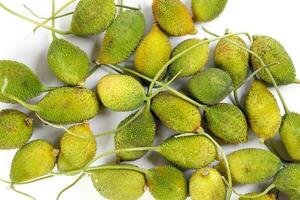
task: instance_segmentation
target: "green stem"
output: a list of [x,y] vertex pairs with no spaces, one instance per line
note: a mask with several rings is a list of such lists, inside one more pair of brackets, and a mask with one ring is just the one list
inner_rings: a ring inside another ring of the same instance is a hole
[[[55,18],[54,20],[55,14],[55,0],[52,0],[52,13],[51,18],[52,18],[51,22],[51,26],[55,29]],[[52,38],[53,40],[57,39],[57,38],[54,31],[50,31],[52,32]]]
[[125,170],[130,170],[139,172],[145,174],[147,174],[147,170],[139,168],[134,166],[124,165],[103,165],[101,166],[91,167],[86,169],[85,172],[89,172],[97,170],[116,170],[120,169]]
[[0,178],[0,181],[8,184],[13,184],[11,182]]
[[266,188],[265,191],[259,194],[255,195],[250,195],[252,196],[246,195],[238,195],[241,197],[247,199],[256,199],[263,196],[267,194],[273,189],[276,187],[274,184],[272,184]]
[[[119,9],[119,13],[122,12],[123,12],[123,7],[120,7]],[[122,0],[120,0],[120,5],[123,5],[124,1]]]
[[48,17],[43,17],[38,15],[31,9],[26,5],[25,4],[23,5],[26,10],[28,10],[31,14],[37,18],[45,20],[49,20],[50,18],[50,20],[55,19],[62,18],[66,16],[72,15],[74,12],[70,12],[60,15]]
[[115,132],[118,130],[110,130],[112,131],[108,131],[98,134],[95,135],[95,138],[99,138],[110,135],[115,134]]
[[36,198],[28,194],[23,192],[16,189],[14,185],[11,185],[11,189],[15,192],[24,196],[33,200],[38,200]]
[[56,89],[63,87],[64,86],[43,86],[42,90],[40,91],[43,92],[49,92]]
[[76,179],[75,180],[74,182],[73,182],[62,190],[61,190],[57,196],[56,200],[59,200],[63,193],[65,192],[77,184],[77,183],[87,174],[83,173]]
[[133,7],[120,4],[116,4],[116,7],[129,9],[132,10],[140,10],[140,8]]
[[233,92],[235,101],[235,105],[239,107],[239,108],[243,108],[242,107],[239,100],[238,95],[238,91],[236,88]]

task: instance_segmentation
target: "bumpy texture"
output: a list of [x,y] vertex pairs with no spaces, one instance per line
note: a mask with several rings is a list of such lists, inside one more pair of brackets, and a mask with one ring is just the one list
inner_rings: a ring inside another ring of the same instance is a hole
[[54,39],[49,48],[48,53],[48,64],[50,68],[58,79],[69,85],[81,85],[85,80],[89,72],[89,59],[86,53],[78,47],[67,41],[62,39]]
[[24,146],[18,150],[13,159],[11,167],[10,176],[11,182],[18,183],[28,181],[45,175],[51,172],[55,165],[57,153],[57,150],[54,149],[53,146],[46,141],[42,140],[34,140]]
[[198,108],[186,101],[170,93],[166,92],[162,92],[153,98],[151,108],[155,114],[165,126],[171,129],[177,133],[193,132],[198,129],[201,125],[201,114]]
[[108,28],[102,43],[102,45],[97,61],[100,64],[115,64],[120,63],[126,60],[134,51],[136,49],[144,34],[145,26],[145,21],[143,13],[139,11],[127,10],[128,11],[121,12],[113,22],[109,28]]
[[237,107],[233,105],[229,104],[221,103],[222,104],[217,104],[207,109],[205,113],[205,116],[209,130],[215,135],[220,138],[224,141],[228,143],[233,143],[233,144],[246,142],[248,138],[248,127],[246,119],[242,111]]
[[116,13],[116,8],[113,0],[80,0],[75,9],[72,20],[71,25],[71,32],[76,35],[81,36],[87,36],[101,33],[110,25],[114,18]]
[[150,192],[155,199],[158,200],[185,200],[187,197],[187,186],[187,181],[183,173],[179,170],[173,167],[169,166],[161,166],[149,170],[146,174],[147,181]]
[[[24,64],[9,60],[0,60],[0,88],[2,88],[3,87],[4,79],[8,79],[8,84],[5,92],[14,96],[24,101],[26,101],[35,97],[41,94],[43,89],[43,86],[36,75],[25,65]],[[0,92],[0,102],[9,103],[16,103],[16,102],[7,98]]]
[[[274,194],[267,194],[260,197],[256,198],[250,198],[253,200],[276,200],[276,198]],[[259,194],[257,193],[250,193],[246,195],[253,196]],[[238,199],[240,200],[249,200],[249,198],[245,198],[241,197],[241,198]]]
[[143,40],[140,44],[136,52],[135,63],[134,68],[139,72],[149,77],[153,78],[159,71],[163,66],[169,59],[171,54],[172,48],[171,43],[170,45],[169,39],[165,33],[161,31],[159,27],[155,24],[154,24],[151,30],[148,34]]
[[224,200],[226,196],[226,185],[225,185],[219,172],[214,169],[210,168],[204,168],[196,171],[192,176],[190,180],[189,186],[189,190],[190,194],[192,200]]
[[[261,57],[266,65],[270,64],[279,63],[270,67],[269,68],[277,84],[283,85],[293,83],[295,80],[296,75],[294,66],[292,61],[290,57],[284,48],[279,42],[272,38],[267,36],[253,36],[253,42],[251,46],[251,50]],[[265,69],[259,72],[259,77],[267,83],[272,84],[271,79]],[[251,60],[253,68],[257,69],[263,66],[255,56],[251,56]]]
[[[281,166],[281,160],[275,155],[269,151],[261,149],[248,148],[250,149],[244,149],[238,150],[232,153],[227,156],[234,183],[239,184],[253,184],[260,183],[269,179],[277,173]],[[225,176],[226,172],[224,161],[223,161],[215,168],[219,171]]]
[[17,110],[12,110],[8,109],[6,110],[1,110],[0,113],[0,149],[12,149],[19,148],[28,142],[31,137],[33,130],[33,120],[23,113]]
[[[134,117],[136,113],[132,114],[120,123],[114,138],[115,145],[115,149],[122,149],[138,147],[149,147],[153,145],[155,137],[156,127],[155,121],[150,111],[146,108],[139,116],[125,127],[123,126]],[[147,151],[142,152],[127,152],[119,153],[118,156],[123,160],[135,160],[142,157]]]
[[196,28],[193,23],[193,21],[188,9],[187,8],[180,0],[153,0],[152,8],[154,17],[157,22],[162,29],[169,34],[175,36],[180,36],[190,34],[196,34],[197,32]]
[[278,132],[280,127],[281,121],[281,116],[280,109],[274,96],[262,82],[255,80],[252,84],[247,94],[245,101],[245,107],[246,115],[248,119],[250,125],[254,133],[263,141],[271,138],[275,136]]
[[297,113],[288,113],[284,115],[280,129],[280,135],[283,143],[290,157],[295,161],[300,161],[300,151],[299,153],[300,145],[300,115]]
[[182,136],[178,135],[180,136],[175,136],[168,139],[160,145],[159,152],[169,161],[182,168],[190,169],[199,168],[205,167],[211,163],[216,159],[217,155],[217,151],[214,145],[210,140],[203,136],[196,135],[190,136]]
[[230,37],[223,39],[220,40],[217,45],[215,49],[214,58],[215,66],[222,69],[231,75],[233,82],[235,87],[239,86],[247,76],[248,67],[249,53],[237,47],[233,44],[229,42],[228,41],[228,40],[233,42],[245,48],[247,48],[246,43],[238,36],[230,36]]
[[100,170],[93,171],[91,175],[91,179],[96,190],[103,196],[108,199],[113,200],[137,200],[143,195],[145,186],[145,179],[144,175],[138,172],[132,170],[118,169],[98,169]]
[[92,160],[96,153],[96,141],[94,136],[87,123],[82,123],[84,124],[72,126],[69,130],[71,133],[78,135],[78,137],[72,135],[67,132],[63,135],[60,141],[60,150],[58,158],[58,169],[61,171],[68,171],[82,169],[86,164]]
[[66,124],[79,123],[92,118],[96,116],[98,112],[99,108],[99,104],[96,96],[94,92],[88,89],[76,88],[72,88],[66,87],[64,88],[60,88],[52,91],[47,94],[37,105],[33,106],[33,110],[37,112],[42,118],[50,122],[58,124]]
[[278,172],[275,177],[273,181],[273,183],[279,191],[284,193],[288,196],[290,200],[299,200],[300,198],[300,165],[298,164],[289,164]]
[[228,0],[192,0],[192,8],[195,20],[201,22],[206,22],[211,21],[217,18],[223,11],[226,6]]
[[140,107],[144,102],[146,98],[146,94],[145,90],[141,84],[137,80],[130,76],[126,75],[119,75],[113,74],[115,75],[107,75],[102,78],[99,82],[97,87],[98,95],[103,105],[111,110],[116,111],[129,111],[134,110]]
[[[209,47],[209,43],[207,42],[191,50],[190,51],[174,61],[170,66],[169,71],[171,75],[171,76],[175,76],[180,70],[181,72],[182,73],[178,76],[180,77],[185,77],[190,76],[200,71],[204,68],[207,63],[209,59],[210,51]],[[187,39],[179,44],[174,50],[172,54],[172,58],[189,48],[201,42],[203,42],[206,40],[194,39]]]
[[224,71],[216,68],[210,68],[198,73],[189,80],[187,87],[192,96],[202,103],[209,105],[213,105],[219,103],[224,99],[232,92],[233,88],[233,82],[230,75]]

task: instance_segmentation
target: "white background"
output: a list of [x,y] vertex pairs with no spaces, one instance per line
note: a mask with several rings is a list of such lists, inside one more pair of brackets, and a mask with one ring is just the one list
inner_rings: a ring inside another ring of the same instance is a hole
[[[263,34],[271,36],[279,40],[286,48],[293,60],[296,67],[300,65],[299,53],[300,51],[300,36],[299,22],[300,14],[299,10],[300,6],[300,1],[294,0],[229,0],[227,7],[221,16],[217,20],[204,25],[219,34],[223,34],[225,29],[229,28],[232,32],[247,31],[251,34]],[[58,85],[60,84],[48,68],[46,60],[47,49],[51,41],[51,35],[49,31],[41,29],[34,34],[32,31],[33,25],[19,19],[11,15],[0,9],[0,59],[10,59],[25,63],[35,72],[46,85]],[[57,192],[75,179],[72,177],[58,177],[53,179],[25,186],[19,186],[18,189],[25,191],[42,200],[51,200],[55,199]],[[114,129],[120,121],[128,115],[128,113],[112,113],[106,110],[102,110],[100,114],[96,118],[91,121],[91,128],[96,133]],[[101,199],[99,195],[94,189],[88,176],[80,182],[80,183],[65,194],[61,199],[70,200],[92,200]],[[1,2],[19,12],[24,14],[31,15],[22,8],[23,3],[29,6],[42,16],[49,16],[51,12],[51,1],[17,0],[1,0]],[[65,37],[75,43],[85,50],[89,55],[91,59],[94,59],[100,45],[101,37],[97,36],[90,38],[79,38],[72,36]],[[300,112],[299,99],[300,86],[296,85],[288,85],[280,88],[286,100],[290,110]],[[63,131],[48,127],[43,127],[40,122],[36,119],[33,139],[40,138],[45,138],[56,145],[62,132]],[[15,151],[0,151],[0,177],[8,179],[10,164]],[[153,23],[151,11],[151,0],[127,0],[124,4],[135,6],[141,5],[147,18],[147,32]],[[164,159],[154,153],[148,153],[145,158],[133,163],[146,168],[165,163]],[[0,183],[0,200],[19,200],[26,199],[11,191],[6,184]],[[251,133],[248,144],[242,144],[233,146],[229,145],[223,146],[228,153],[238,148],[253,147],[263,147]],[[98,140],[98,144],[99,152],[113,148],[113,141],[111,137],[107,137]],[[109,71],[102,69],[97,71],[88,81],[88,87],[93,88],[101,76]],[[236,188],[241,192],[258,191],[267,185],[267,183],[259,186],[240,186]],[[162,127],[159,128],[157,143],[163,139],[171,135],[171,132]],[[70,17],[57,22],[57,28],[67,30],[69,26]],[[31,113],[29,111],[20,107],[21,106],[0,104],[0,108],[17,108],[27,113]],[[174,46],[185,38],[171,38],[172,42]],[[152,199],[150,194],[147,191],[141,199]],[[197,37],[210,37],[200,30]],[[109,157],[101,162],[108,162],[113,161],[113,157]],[[67,1],[57,1],[60,6]],[[186,0],[187,5],[190,6],[190,0]],[[285,199],[282,194],[279,199]],[[179,86],[184,82],[179,81]],[[199,30],[202,25],[198,24]],[[73,9],[72,5],[69,10]]]

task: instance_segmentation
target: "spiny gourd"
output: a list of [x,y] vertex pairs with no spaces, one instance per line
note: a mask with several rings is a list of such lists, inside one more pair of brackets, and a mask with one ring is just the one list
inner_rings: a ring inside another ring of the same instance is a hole
[[[252,198],[250,199],[253,200],[276,200],[276,198],[274,194],[267,194],[260,197],[256,198]],[[249,196],[253,196],[259,194],[257,193],[250,193],[245,195]],[[239,200],[249,200],[250,198],[246,198],[243,197],[239,198]]]
[[192,200],[221,200],[225,199],[226,193],[226,187],[222,179],[222,177],[220,173],[216,170],[212,168],[204,168],[198,170],[194,173],[190,179],[189,184],[189,192]]
[[17,110],[7,109],[5,110],[1,110],[0,113],[0,149],[12,149],[19,148],[28,142],[32,135],[33,129],[33,120],[23,113]]
[[233,88],[233,82],[230,75],[226,72],[220,69],[214,68],[209,68],[205,70],[198,73],[192,77],[189,81],[187,85],[187,88],[194,98],[203,103],[209,105],[213,105],[219,103],[224,99],[232,92]]
[[152,99],[151,109],[164,125],[177,133],[193,132],[198,129],[201,125],[201,114],[198,108],[186,101],[168,92],[161,92]]
[[110,25],[114,18],[116,14],[116,8],[115,4],[113,0],[80,0],[76,7],[72,18],[71,25],[70,29],[73,34],[80,36],[87,36],[101,33]]
[[[200,71],[204,68],[207,63],[209,59],[210,51],[209,47],[209,43],[207,42],[191,50],[186,54],[175,60],[170,66],[169,71],[171,75],[171,76],[175,76],[180,70],[181,72],[182,73],[178,76],[180,77],[185,77],[190,76]],[[179,44],[174,50],[172,54],[172,57],[174,57],[181,53],[187,49],[201,42],[205,42],[205,40],[195,39],[187,39]]]
[[146,177],[150,193],[151,193],[153,197],[157,200],[185,200],[187,197],[187,186],[187,181],[183,173],[179,170],[173,167],[169,166],[160,166],[151,169],[146,172]]
[[235,87],[236,87],[243,82],[247,75],[248,67],[249,54],[248,52],[243,50],[231,43],[229,41],[233,42],[245,48],[247,48],[246,44],[243,40],[243,39],[238,36],[230,36],[219,41],[215,49],[214,56],[214,60],[216,67],[222,69],[231,75]]
[[[30,68],[25,65],[21,63],[9,60],[0,60],[0,87],[2,88],[4,84],[4,79],[7,79],[9,82],[6,88],[6,92],[24,101],[26,101],[35,97],[41,94],[45,89],[44,87],[38,78],[30,69]],[[6,97],[1,93],[0,94],[0,102],[9,103],[16,103],[16,102]]]
[[[137,171],[125,169],[99,169],[91,172],[91,179],[96,190],[103,196],[108,199],[113,200],[137,200],[143,195],[146,182],[143,174]],[[131,166],[132,165],[119,165],[122,167]],[[103,166],[109,168],[109,164],[108,166]]]
[[126,11],[122,11],[108,28],[102,43],[97,61],[100,64],[115,64],[120,63],[126,60],[134,51],[138,46],[144,34],[145,26],[145,19],[143,13],[139,11],[128,10]]
[[156,24],[154,24],[151,30],[146,37],[142,41],[137,49],[135,58],[135,62],[134,66],[137,71],[149,77],[153,78],[159,71],[163,66],[169,59],[171,54],[172,48],[168,36],[162,31],[160,29]]
[[55,165],[56,159],[58,152],[53,146],[46,141],[42,140],[35,140],[21,147],[15,155],[12,162],[10,174],[10,178],[12,183],[19,183],[31,180],[45,175],[51,172]]
[[201,22],[206,22],[211,21],[217,18],[223,11],[226,6],[228,0],[192,0],[192,8],[194,16],[194,20]]
[[137,80],[132,77],[127,75],[122,75],[115,74],[111,75],[107,75],[100,79],[97,87],[98,95],[103,105],[111,110],[116,111],[129,111],[134,110],[138,108],[143,104],[146,99],[146,94],[145,90],[141,84]]
[[48,64],[50,68],[58,79],[69,85],[82,85],[84,82],[89,72],[89,59],[86,53],[78,47],[71,43],[63,39],[55,38],[51,44],[48,50]]
[[254,80],[247,94],[245,101],[245,107],[246,115],[248,119],[250,125],[254,133],[263,141],[269,139],[273,137],[278,133],[280,126],[281,122],[281,118],[280,109],[274,96],[268,89],[265,84],[257,80]]
[[[128,124],[127,123],[135,117],[137,113],[132,114],[120,123],[115,134],[114,140],[115,144],[115,149],[121,149],[139,147],[143,147],[152,146],[154,142],[156,129],[156,124],[154,118],[149,110],[150,109],[145,108],[139,116]],[[146,152],[146,151],[142,152],[127,152],[119,153],[118,156],[123,160],[135,160],[142,157]]]
[[13,98],[25,107],[35,112],[42,118],[52,123],[59,124],[66,124],[79,123],[92,118],[97,115],[99,108],[99,104],[96,96],[94,92],[88,89],[67,87],[63,87],[58,89],[53,90],[47,94],[44,98],[35,105],[28,104],[15,98]]
[[156,21],[163,30],[167,33],[173,36],[180,36],[190,34],[196,34],[197,30],[193,23],[193,20],[186,6],[179,0],[153,0],[152,7],[154,17]]
[[[269,69],[275,80],[277,84],[282,85],[293,83],[296,79],[296,75],[294,66],[292,61],[290,57],[282,45],[276,40],[270,37],[266,36],[253,36],[253,42],[251,46],[251,50],[259,56],[260,56],[266,65],[270,64],[279,63],[268,68]],[[265,69],[259,72],[259,76],[261,79],[269,84],[273,84],[271,78]],[[262,67],[262,64],[257,57],[251,55],[251,59],[252,67],[255,69]]]
[[82,169],[86,164],[92,160],[96,153],[96,141],[92,131],[91,131],[88,123],[83,123],[83,124],[72,126],[69,130],[73,135],[68,132],[64,133],[60,141],[60,150],[57,163],[58,165],[58,169],[63,172],[68,171]]
[[208,108],[206,108],[205,113],[205,117],[209,130],[216,136],[220,138],[224,141],[228,143],[233,143],[233,144],[246,142],[248,139],[247,133],[248,127],[246,119],[242,111],[237,107],[233,105],[224,103],[220,103],[212,106]]
[[[269,151],[261,149],[250,148],[246,149],[242,149],[231,153],[227,156],[232,176],[234,183],[239,184],[249,184],[260,183],[269,179],[273,177],[277,173],[281,166],[281,160],[275,155]],[[225,176],[226,172],[225,168],[224,161],[223,161],[215,168]]]
[[299,150],[300,146],[300,116],[298,113],[290,112],[288,113],[287,113],[283,116],[281,126],[279,132],[283,143],[290,157],[295,161],[300,161],[300,154]]

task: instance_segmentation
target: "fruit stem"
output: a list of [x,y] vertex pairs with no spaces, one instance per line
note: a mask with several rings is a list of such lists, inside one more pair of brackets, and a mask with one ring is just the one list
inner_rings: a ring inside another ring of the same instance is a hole
[[128,170],[136,171],[144,174],[147,174],[147,170],[139,168],[134,166],[122,165],[104,165],[100,166],[92,167],[86,169],[85,172],[89,172],[97,170],[113,170],[117,169]]
[[[54,20],[55,14],[55,0],[52,0],[52,12],[51,19],[52,17],[51,24],[52,28],[55,29],[55,18]],[[51,31],[52,34],[52,38],[53,40],[57,39],[57,38],[54,31]]]
[[[129,9],[132,10],[140,10],[141,8],[134,7],[123,5],[122,1],[123,2],[122,0],[121,3],[122,4],[116,4],[116,7]],[[121,9],[121,11],[122,11],[122,10]]]
[[65,192],[77,184],[77,183],[87,174],[84,173],[80,174],[80,176],[76,179],[75,180],[74,182],[73,182],[62,190],[61,190],[57,196],[56,200],[59,200],[63,193]]
[[[124,9],[122,8],[124,7],[120,7],[119,10],[119,14],[121,11],[122,13]],[[120,0],[120,5],[123,5],[124,1],[122,0]]]
[[43,86],[42,90],[40,91],[45,92],[49,92],[56,89],[63,87],[64,86]]
[[114,133],[118,130],[111,130],[109,131],[108,131],[98,134],[95,135],[95,138],[99,138],[104,137],[106,136],[116,134]]
[[[15,12],[7,7],[1,3],[0,2],[0,7],[1,7],[5,10],[13,15],[29,22],[37,25],[41,25],[40,26],[45,28],[49,30],[57,33],[63,35],[68,35],[72,33],[68,31],[64,31],[58,30],[44,24],[40,24],[40,23],[34,20],[20,14]],[[50,18],[49,22],[51,20]]]
[[0,178],[0,181],[8,184],[11,184],[11,182]]
[[250,196],[248,195],[238,195],[241,197],[247,199],[256,199],[263,196],[267,194],[273,189],[276,187],[274,184],[272,184],[266,188],[262,193],[255,195]]
[[205,133],[203,129],[201,128],[202,129],[198,129],[197,132],[198,134],[204,136],[210,140],[219,150],[223,158],[225,164],[227,176],[229,184],[229,188],[227,192],[226,199],[226,200],[230,200],[231,199],[232,191],[232,178],[229,163],[227,159],[227,157],[223,149],[222,148],[209,134]]
[[144,105],[138,110],[140,111],[136,112],[134,116],[128,121],[123,125],[121,127],[117,128],[117,131],[119,131],[126,127],[141,115],[144,110],[145,106]]
[[13,191],[24,196],[33,200],[38,200],[36,198],[28,194],[21,191],[17,190],[13,184],[10,186]]

